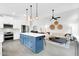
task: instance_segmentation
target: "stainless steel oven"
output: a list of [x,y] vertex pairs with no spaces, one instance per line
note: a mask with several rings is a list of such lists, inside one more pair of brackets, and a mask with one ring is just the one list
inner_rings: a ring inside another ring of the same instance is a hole
[[4,33],[4,40],[13,40],[13,33],[12,28],[13,30],[13,25],[11,24],[4,24],[3,26],[5,30]]
[[13,32],[5,32],[4,35],[4,39],[7,40],[13,40]]

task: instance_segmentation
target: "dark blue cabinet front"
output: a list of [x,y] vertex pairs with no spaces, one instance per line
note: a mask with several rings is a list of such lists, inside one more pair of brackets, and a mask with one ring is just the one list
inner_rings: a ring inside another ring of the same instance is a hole
[[43,50],[43,49],[44,45],[43,47],[44,43],[43,45],[44,36],[35,37],[27,35],[21,34],[20,35],[20,42],[32,50],[33,52],[38,53]]
[[[37,37],[36,40],[36,52],[41,52],[39,51],[43,50],[43,40],[41,40],[45,37]],[[40,48],[41,48],[41,49],[40,50]]]

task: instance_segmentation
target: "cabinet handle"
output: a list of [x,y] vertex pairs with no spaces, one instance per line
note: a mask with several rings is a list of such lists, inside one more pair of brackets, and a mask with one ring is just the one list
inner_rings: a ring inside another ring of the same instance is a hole
[[41,40],[41,38],[38,39]]

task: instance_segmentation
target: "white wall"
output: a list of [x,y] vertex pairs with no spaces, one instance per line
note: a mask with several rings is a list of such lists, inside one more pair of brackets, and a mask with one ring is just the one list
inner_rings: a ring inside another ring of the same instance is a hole
[[27,21],[25,21],[25,19],[20,18],[16,17],[6,16],[4,14],[3,18],[1,15],[0,18],[0,29],[1,27],[0,32],[0,41],[3,41],[4,40],[3,35],[5,31],[8,31],[5,29],[3,29],[3,24],[13,24],[13,27],[14,39],[19,39],[20,37],[21,29],[21,25],[27,25]]
[[2,56],[2,42],[0,42],[0,56]]

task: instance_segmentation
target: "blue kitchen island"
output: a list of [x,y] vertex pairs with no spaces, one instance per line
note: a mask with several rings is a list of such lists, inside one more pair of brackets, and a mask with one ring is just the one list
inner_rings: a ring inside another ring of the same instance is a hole
[[20,42],[24,45],[30,49],[35,53],[37,53],[41,52],[44,48],[44,39],[45,35],[44,34],[32,33],[21,33],[20,36]]

